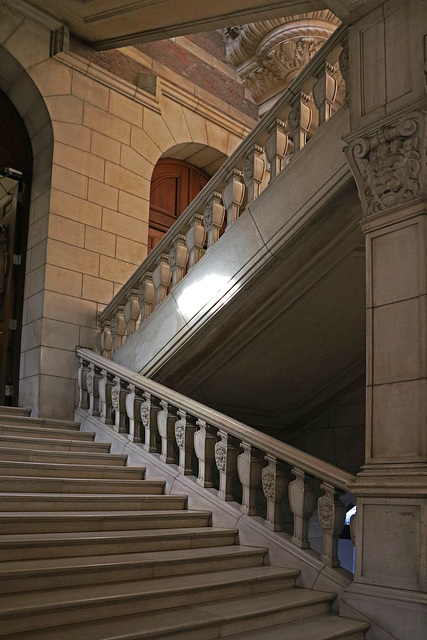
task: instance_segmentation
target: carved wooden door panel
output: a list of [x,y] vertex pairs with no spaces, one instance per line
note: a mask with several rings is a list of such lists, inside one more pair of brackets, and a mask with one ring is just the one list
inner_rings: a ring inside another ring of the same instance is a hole
[[148,251],[152,250],[158,243],[166,232],[196,196],[209,180],[209,176],[200,169],[182,161],[169,159],[159,161],[154,170],[151,183]]

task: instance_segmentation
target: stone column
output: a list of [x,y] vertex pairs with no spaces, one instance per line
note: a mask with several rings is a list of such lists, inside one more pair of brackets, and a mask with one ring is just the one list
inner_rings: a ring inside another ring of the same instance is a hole
[[362,227],[366,235],[367,322],[367,395],[365,464],[352,489],[357,499],[355,580],[345,593],[344,602],[372,619],[372,638],[380,628],[382,638],[422,640],[427,624],[427,430],[427,233],[426,140],[427,102],[425,94],[424,52],[427,17],[425,3],[420,0],[389,0],[351,26],[349,33],[349,78],[352,133],[346,137],[348,160],[356,180],[363,209]]

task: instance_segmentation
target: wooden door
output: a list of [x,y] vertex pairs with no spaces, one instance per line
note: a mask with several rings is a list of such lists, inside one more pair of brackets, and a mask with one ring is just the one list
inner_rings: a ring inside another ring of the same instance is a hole
[[172,225],[209,180],[209,176],[200,169],[183,161],[168,159],[163,159],[158,162],[154,170],[151,183],[148,252],[153,249]]

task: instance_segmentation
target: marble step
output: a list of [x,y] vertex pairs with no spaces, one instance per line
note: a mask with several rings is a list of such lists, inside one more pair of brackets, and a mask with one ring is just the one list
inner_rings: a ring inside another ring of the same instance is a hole
[[31,413],[31,409],[24,408],[18,407],[12,407],[0,405],[0,421],[3,416],[10,416],[8,415],[19,417],[17,416],[24,417],[29,417]]
[[210,548],[237,544],[238,534],[237,529],[223,529],[209,526],[209,519],[205,513],[204,517],[199,519],[198,526],[185,527],[182,515],[179,519],[174,516],[175,524],[177,528],[159,529],[152,528],[128,530],[104,530],[46,533],[39,533],[0,535],[0,561],[10,560],[56,558],[126,553],[151,552],[176,550]]
[[0,461],[0,476],[16,477],[51,478],[68,478],[85,479],[89,480],[94,479],[104,479],[143,480],[145,476],[145,467],[131,467],[109,466],[94,465],[90,466],[86,464],[67,464],[38,462],[4,461]]
[[40,533],[57,532],[98,531],[150,529],[155,529],[185,527],[211,526],[211,511],[192,511],[183,509],[178,511],[169,510],[165,511],[98,511],[94,513],[82,511],[68,512],[0,512],[0,531],[4,534]]
[[73,421],[59,420],[55,419],[41,418],[9,414],[3,415],[0,414],[0,424],[4,424],[20,426],[35,426],[59,429],[74,430],[79,431],[80,427],[80,423]]
[[78,511],[82,512],[91,511],[138,511],[171,510],[186,509],[188,497],[184,495],[137,495],[117,494],[113,495],[50,493],[36,494],[35,493],[0,493],[0,512],[10,511],[12,507],[15,511],[26,512],[67,511],[71,512]]
[[71,429],[62,429],[34,426],[22,426],[7,424],[0,424],[0,435],[5,435],[21,437],[25,437],[45,439],[66,440],[76,440],[93,441],[96,433],[88,432],[84,432]]
[[[297,571],[268,566],[261,566],[226,571],[221,571],[153,579],[82,586],[31,592],[31,598],[27,592],[3,595],[0,601],[0,636],[9,633],[47,627],[62,624],[100,619],[117,615],[121,616],[139,612],[151,612],[161,609],[165,618],[165,609],[174,608],[202,603],[214,602],[222,608],[229,608],[228,604],[219,601],[258,594],[267,594],[271,597],[276,592],[280,590],[283,599],[285,589],[293,589],[299,592],[294,586]],[[320,612],[328,611],[334,595],[302,590],[304,594],[303,598],[306,603],[322,605]]]
[[57,463],[112,466],[125,466],[127,459],[126,455],[119,454],[103,453],[79,451],[55,451],[39,449],[35,446],[31,447],[21,448],[8,447],[0,443],[0,460],[5,461],[19,461],[32,462]]
[[145,495],[150,494],[154,494],[159,495],[164,493],[165,481],[160,479],[135,480],[119,479],[55,478],[4,476],[0,475],[0,492],[28,492],[30,488],[33,493],[72,494],[141,494]]
[[[269,567],[259,567],[265,571],[265,581],[251,579],[239,582],[236,576],[234,581],[220,586],[213,584],[213,577],[221,574],[204,574],[203,587],[200,580],[195,582],[196,576],[183,577],[179,580],[185,584],[187,580],[192,582],[191,589],[179,588],[174,597],[169,586],[174,608],[166,610],[149,610],[150,605],[160,604],[162,598],[159,593],[153,600],[138,593],[136,607],[132,605],[132,596],[128,598],[127,606],[122,606],[120,618],[114,615],[115,611],[98,600],[96,613],[89,601],[83,601],[82,605],[72,611],[62,609],[58,606],[49,614],[39,615],[38,628],[29,633],[25,632],[36,620],[37,602],[32,606],[33,616],[23,618],[16,608],[1,618],[0,633],[13,640],[56,640],[61,637],[70,640],[131,640],[153,639],[195,640],[225,637],[237,632],[247,632],[259,628],[264,639],[265,628],[272,624],[287,623],[296,620],[302,620],[329,612],[334,595],[291,587],[294,577],[285,578],[283,573],[274,586],[287,581],[287,588],[272,589],[272,571],[267,579]],[[71,623],[65,623],[73,614],[83,616],[83,607],[96,618],[89,618]],[[139,609],[136,614],[126,613],[130,608]]]
[[186,575],[203,572],[236,569],[263,565],[264,557],[267,552],[265,548],[231,545],[226,547],[115,554],[66,558],[52,558],[33,560],[5,561],[0,564],[0,593],[10,593],[20,591],[33,591],[37,589],[49,589],[112,582],[147,579],[169,576]]
[[27,449],[57,451],[80,451],[104,453],[108,453],[111,446],[109,443],[84,442],[77,440],[65,440],[50,438],[34,438],[27,436],[18,436],[0,435],[0,447],[23,449]]

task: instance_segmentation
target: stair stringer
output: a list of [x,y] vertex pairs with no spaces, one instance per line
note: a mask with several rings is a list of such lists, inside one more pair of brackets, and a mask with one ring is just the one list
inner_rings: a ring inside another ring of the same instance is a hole
[[146,466],[146,477],[161,477],[166,481],[165,494],[188,494],[188,505],[192,510],[211,511],[215,527],[224,528],[235,528],[239,530],[239,544],[269,548],[269,562],[274,566],[300,570],[300,574],[297,580],[297,586],[337,594],[334,606],[338,612],[340,597],[344,589],[352,583],[352,574],[342,568],[332,569],[322,563],[317,553],[311,550],[297,548],[290,540],[291,536],[283,532],[274,532],[265,527],[261,518],[244,514],[236,502],[226,502],[218,498],[216,489],[206,489],[197,484],[195,476],[186,476],[178,471],[177,465],[163,463],[157,454],[148,453],[138,444],[132,442],[124,435],[103,424],[99,418],[89,415],[86,410],[78,408],[75,411],[75,420],[81,422],[81,431],[95,432],[95,442],[111,444],[110,453],[127,455],[127,466]]

